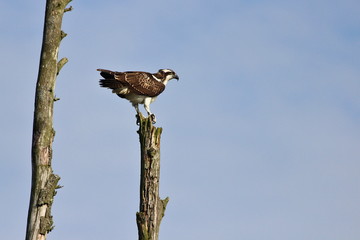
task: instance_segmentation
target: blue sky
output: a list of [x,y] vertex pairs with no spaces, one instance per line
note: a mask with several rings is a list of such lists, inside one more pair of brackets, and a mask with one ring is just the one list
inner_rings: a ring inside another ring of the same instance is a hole
[[[74,10],[64,15],[63,30],[69,34],[62,42],[59,57],[70,58],[57,79],[56,94],[61,100],[55,103],[55,137],[53,163],[54,172],[62,177],[60,184],[64,186],[57,194],[53,208],[55,227],[47,239],[137,239],[135,216],[139,201],[139,145],[135,122],[135,111],[130,104],[98,86],[97,67],[120,71],[139,70],[154,72],[161,68],[173,68],[181,80],[168,83],[166,91],[151,105],[159,126],[163,127],[161,154],[161,197],[171,197],[161,226],[160,239],[259,240],[356,240],[360,238],[359,175],[360,155],[360,3],[354,0],[334,1],[208,1],[200,0],[168,1],[73,1]],[[1,211],[0,232],[3,239],[24,239],[31,178],[30,154],[34,97],[42,35],[45,2],[14,1],[0,2],[0,62],[3,78],[1,93],[1,134],[0,205]]]

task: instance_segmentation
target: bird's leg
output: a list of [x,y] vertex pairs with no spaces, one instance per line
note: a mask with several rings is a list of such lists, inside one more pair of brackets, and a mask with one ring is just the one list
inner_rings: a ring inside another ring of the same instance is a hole
[[150,108],[151,98],[146,98],[144,101],[144,107],[148,114],[148,116],[150,116],[152,123],[155,124],[156,122],[156,118],[154,114],[152,112],[151,114]]
[[140,123],[140,111],[138,105],[139,104],[133,104],[134,108],[135,108],[137,113],[136,116],[136,124],[139,125]]

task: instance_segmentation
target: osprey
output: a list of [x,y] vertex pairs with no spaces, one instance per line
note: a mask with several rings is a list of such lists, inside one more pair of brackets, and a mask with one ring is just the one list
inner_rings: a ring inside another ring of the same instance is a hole
[[139,122],[139,116],[140,112],[139,109],[138,104],[143,104],[145,109],[150,117],[153,123],[156,123],[156,118],[154,114],[150,112],[150,104],[155,101],[156,97],[164,91],[165,87],[169,80],[174,79],[180,80],[178,76],[173,70],[169,69],[161,69],[156,73],[151,73],[139,71],[116,72],[108,70],[102,69],[97,69],[97,71],[100,71],[100,75],[105,79],[100,79],[100,86],[111,89],[113,93],[117,94],[119,97],[124,98],[130,101],[135,108],[137,113],[137,125]]

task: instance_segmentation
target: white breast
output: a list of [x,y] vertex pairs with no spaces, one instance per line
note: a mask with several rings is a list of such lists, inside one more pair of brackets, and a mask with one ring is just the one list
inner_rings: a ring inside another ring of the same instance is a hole
[[136,104],[143,104],[146,97],[147,96],[133,94],[129,93],[131,94],[126,95],[126,99],[128,99],[131,103]]

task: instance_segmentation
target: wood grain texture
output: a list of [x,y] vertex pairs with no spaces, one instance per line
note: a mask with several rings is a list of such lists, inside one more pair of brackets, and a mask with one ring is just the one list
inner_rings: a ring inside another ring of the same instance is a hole
[[26,240],[45,240],[47,235],[53,228],[53,222],[51,214],[51,208],[56,190],[59,186],[57,184],[61,177],[54,174],[51,166],[52,156],[52,145],[55,134],[53,127],[53,110],[55,98],[55,89],[56,77],[59,72],[61,67],[65,64],[65,60],[57,62],[60,43],[65,36],[61,30],[62,20],[66,5],[71,1],[69,0],[47,0],[46,5],[44,25],[43,37],[38,76],[36,85],[32,143],[32,182],[26,234]]
[[164,214],[169,198],[160,199],[159,194],[160,166],[160,139],[162,131],[162,128],[154,127],[150,118],[144,118],[140,113],[140,120],[139,135],[141,151],[141,168],[140,191],[140,209],[136,216],[139,236],[139,240],[157,240],[159,235],[160,224]]

